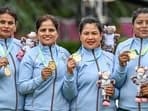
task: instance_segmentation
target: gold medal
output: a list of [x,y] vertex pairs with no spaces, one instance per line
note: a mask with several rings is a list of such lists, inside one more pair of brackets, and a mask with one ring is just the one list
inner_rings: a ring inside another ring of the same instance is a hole
[[72,53],[72,57],[76,62],[80,62],[81,60],[81,56],[79,54],[75,53],[73,55]]
[[7,66],[5,67],[4,68],[4,72],[6,76],[10,76],[11,74],[10,68]]
[[56,69],[56,65],[54,61],[50,61],[49,60],[48,67],[52,69],[52,71]]
[[135,59],[137,55],[135,51],[130,51],[128,54],[128,55],[130,59],[131,60]]

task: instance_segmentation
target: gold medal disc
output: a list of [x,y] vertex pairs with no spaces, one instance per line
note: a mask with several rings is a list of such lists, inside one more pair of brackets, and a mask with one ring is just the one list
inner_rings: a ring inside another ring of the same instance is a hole
[[49,60],[48,67],[52,69],[52,71],[56,69],[56,65],[54,61],[50,61]]
[[136,58],[136,53],[133,51],[132,51],[128,53],[128,55],[131,61],[132,60]]
[[10,76],[11,74],[10,68],[7,67],[7,65],[4,69],[4,72],[6,76]]
[[79,54],[75,53],[71,55],[73,56],[72,57],[75,61],[76,62],[80,62],[81,60],[81,56]]

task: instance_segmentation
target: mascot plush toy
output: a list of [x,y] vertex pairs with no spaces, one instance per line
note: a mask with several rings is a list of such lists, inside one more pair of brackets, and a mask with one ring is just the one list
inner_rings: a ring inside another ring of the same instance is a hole
[[102,48],[105,50],[113,53],[117,44],[118,39],[120,36],[120,34],[115,33],[116,31],[116,27],[114,26],[104,26],[104,32],[102,42]]
[[136,72],[131,78],[131,79],[133,82],[133,83],[137,85],[137,95],[135,99],[135,101],[140,103],[143,102],[147,102],[148,100],[147,98],[142,97],[141,91],[140,90],[142,85],[148,82],[148,68],[146,67],[141,67],[143,66],[139,67],[136,67]]
[[110,106],[110,99],[108,95],[106,95],[105,88],[111,84],[115,85],[113,84],[115,84],[115,80],[111,79],[110,78],[110,72],[108,71],[103,71],[105,72],[100,72],[99,76],[100,76],[98,81],[97,82],[98,85],[100,89],[101,87],[101,91],[103,98],[103,103],[101,103],[105,106]]

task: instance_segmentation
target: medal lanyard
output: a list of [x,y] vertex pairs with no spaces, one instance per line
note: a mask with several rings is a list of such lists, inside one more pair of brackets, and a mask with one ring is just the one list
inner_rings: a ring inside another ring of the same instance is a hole
[[[0,43],[0,52],[4,58],[5,57],[8,55],[12,48],[12,42],[13,42],[12,40],[8,48],[6,46],[7,50],[5,52],[4,49]],[[7,41],[6,44],[7,46]]]
[[[138,66],[140,66],[140,64],[141,56],[146,55],[144,54],[148,53],[148,47],[145,47],[142,51],[142,43],[143,39],[141,39],[140,49],[139,53],[136,49],[130,49],[132,48],[132,43],[133,45],[134,39],[132,42],[129,49],[131,50],[128,51],[135,52],[136,56],[138,56],[139,60],[138,58]],[[140,57],[140,58],[139,59],[139,57]]]
[[39,48],[39,55],[41,56],[39,56],[45,68],[46,67],[48,66],[48,63],[45,59],[42,52],[40,46]]
[[[99,65],[97,61],[97,59],[95,55],[94,49],[93,48],[92,53],[94,57],[97,68],[97,69],[99,73],[100,69]],[[97,90],[97,94],[96,107],[96,111],[98,111],[98,106],[99,102],[98,97],[99,99],[99,87]],[[99,78],[98,77],[98,79],[99,79]]]
[[148,47],[144,48],[141,52],[141,54],[142,56],[146,54],[147,52],[148,54]]

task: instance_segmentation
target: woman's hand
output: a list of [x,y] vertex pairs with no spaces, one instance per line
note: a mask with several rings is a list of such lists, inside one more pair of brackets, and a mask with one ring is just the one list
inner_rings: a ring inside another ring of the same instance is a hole
[[119,55],[119,62],[121,66],[126,66],[128,61],[130,60],[129,56],[129,52],[127,51],[124,52]]
[[47,80],[49,76],[51,76],[53,71],[52,70],[52,69],[48,67],[44,67],[46,68],[43,68],[41,72],[42,78],[43,80]]
[[4,66],[8,66],[6,65],[9,64],[8,59],[6,57],[2,57],[1,59],[0,57],[0,68]]
[[113,85],[112,84],[108,85],[105,89],[107,97],[108,96],[113,96],[114,94],[115,89]]
[[73,74],[73,71],[76,66],[76,61],[71,57],[69,57],[67,64],[67,70],[68,74]]
[[143,84],[141,87],[141,90],[142,96],[148,98],[148,83],[145,83],[147,84]]

